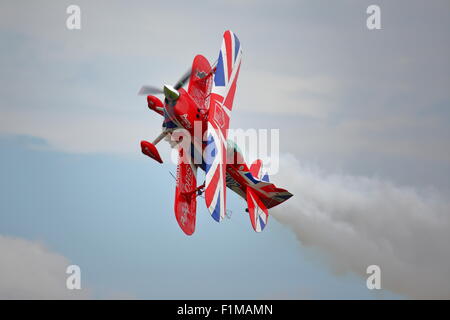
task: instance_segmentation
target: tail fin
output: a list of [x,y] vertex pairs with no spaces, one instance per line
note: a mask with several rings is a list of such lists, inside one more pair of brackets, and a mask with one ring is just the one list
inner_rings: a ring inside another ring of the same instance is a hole
[[267,224],[268,218],[268,210],[256,193],[251,187],[247,187],[247,200],[249,216],[253,227],[256,232],[260,232],[264,229]]
[[269,182],[269,177],[267,173],[264,169],[262,165],[262,160],[258,159],[252,163],[250,167],[250,171],[253,177],[262,181]]

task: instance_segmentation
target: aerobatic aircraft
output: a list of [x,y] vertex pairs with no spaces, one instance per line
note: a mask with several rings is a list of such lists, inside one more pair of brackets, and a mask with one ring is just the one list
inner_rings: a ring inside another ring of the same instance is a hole
[[[226,205],[226,191],[227,187],[247,201],[247,209],[253,229],[260,233],[268,223],[268,209],[278,205],[290,198],[293,194],[270,183],[268,174],[263,171],[262,160],[257,160],[249,166],[246,164],[242,154],[233,141],[226,139],[241,64],[242,50],[238,37],[229,30],[224,32],[222,45],[217,60],[212,66],[204,56],[198,55],[194,58],[191,69],[173,86],[165,84],[162,88],[151,86],[144,86],[139,90],[139,95],[147,95],[148,107],[164,117],[162,133],[152,143],[141,140],[141,148],[143,153],[160,163],[163,162],[156,147],[157,143],[164,139],[178,149],[178,159],[174,209],[177,222],[186,235],[192,235],[195,230],[197,197],[203,195],[208,209],[212,217],[219,223],[227,214]],[[181,147],[183,138],[174,139],[176,130],[183,130],[188,133],[189,148]],[[197,187],[197,168],[205,171],[205,182]],[[154,95],[164,94],[164,103]],[[188,82],[187,90],[182,88]]]

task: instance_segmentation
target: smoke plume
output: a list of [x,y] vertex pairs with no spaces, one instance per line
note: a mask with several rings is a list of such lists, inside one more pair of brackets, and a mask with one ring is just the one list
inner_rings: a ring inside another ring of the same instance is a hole
[[288,189],[294,196],[282,205],[272,210],[272,215],[280,222],[290,227],[303,245],[320,249],[330,261],[336,272],[353,272],[367,278],[366,267],[375,264],[381,267],[381,288],[412,298],[450,298],[450,202],[433,190],[422,191],[407,187],[399,187],[390,182],[379,179],[338,174],[327,174],[316,168],[303,166],[290,155],[283,160],[280,173],[275,176],[277,184]]

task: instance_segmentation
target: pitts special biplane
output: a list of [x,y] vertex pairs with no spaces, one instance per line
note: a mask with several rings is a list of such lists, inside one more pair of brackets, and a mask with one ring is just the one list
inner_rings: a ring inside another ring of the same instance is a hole
[[[163,131],[153,142],[141,141],[142,153],[161,163],[163,162],[155,145],[164,138],[176,146],[172,136],[177,129],[185,129],[190,136],[190,151],[185,151],[179,146],[174,210],[178,224],[188,236],[194,233],[196,220],[196,198],[204,193],[206,205],[214,220],[220,222],[226,215],[226,188],[229,188],[247,201],[248,206],[246,210],[249,214],[252,226],[256,232],[262,231],[268,222],[268,209],[281,204],[293,195],[286,190],[279,188],[269,182],[268,174],[263,171],[261,160],[256,160],[249,168],[245,163],[243,156],[235,144],[226,137],[241,63],[242,51],[239,40],[233,32],[227,30],[223,36],[223,41],[217,62],[211,66],[207,59],[201,55],[195,56],[191,69],[174,86],[164,85],[163,89],[152,86],[144,86],[139,90],[139,95],[147,95],[148,107],[164,117]],[[197,167],[205,171],[205,183],[197,187]],[[201,124],[201,134],[199,138],[194,135],[194,124]],[[153,94],[165,94],[164,103]],[[189,81],[187,92],[182,88]],[[193,160],[200,155],[200,161]]]

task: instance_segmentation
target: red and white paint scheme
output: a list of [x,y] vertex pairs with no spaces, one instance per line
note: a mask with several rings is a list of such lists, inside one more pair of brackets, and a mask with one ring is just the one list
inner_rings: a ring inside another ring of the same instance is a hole
[[[143,86],[138,94],[147,95],[148,107],[164,117],[163,131],[153,142],[141,141],[141,152],[159,162],[163,162],[155,145],[169,135],[172,146],[177,147],[179,155],[177,169],[174,211],[178,224],[187,235],[193,234],[195,230],[197,196],[204,194],[206,206],[214,219],[219,222],[226,216],[226,193],[227,187],[247,201],[247,208],[253,228],[258,233],[267,225],[269,209],[289,199],[293,195],[286,190],[279,188],[269,182],[269,176],[263,172],[262,160],[256,160],[249,168],[245,162],[243,156],[234,142],[227,140],[230,118],[241,64],[242,50],[238,37],[232,31],[226,31],[223,36],[223,40],[217,61],[212,66],[202,54],[195,57],[191,69],[173,86],[165,84],[163,88]],[[191,139],[187,150],[180,141],[172,141],[177,129],[184,129]],[[205,181],[201,186],[197,185],[197,168],[205,170]],[[158,98],[154,94],[164,94],[164,103]],[[189,82],[187,91],[182,87]],[[194,129],[200,128],[201,134]]]

